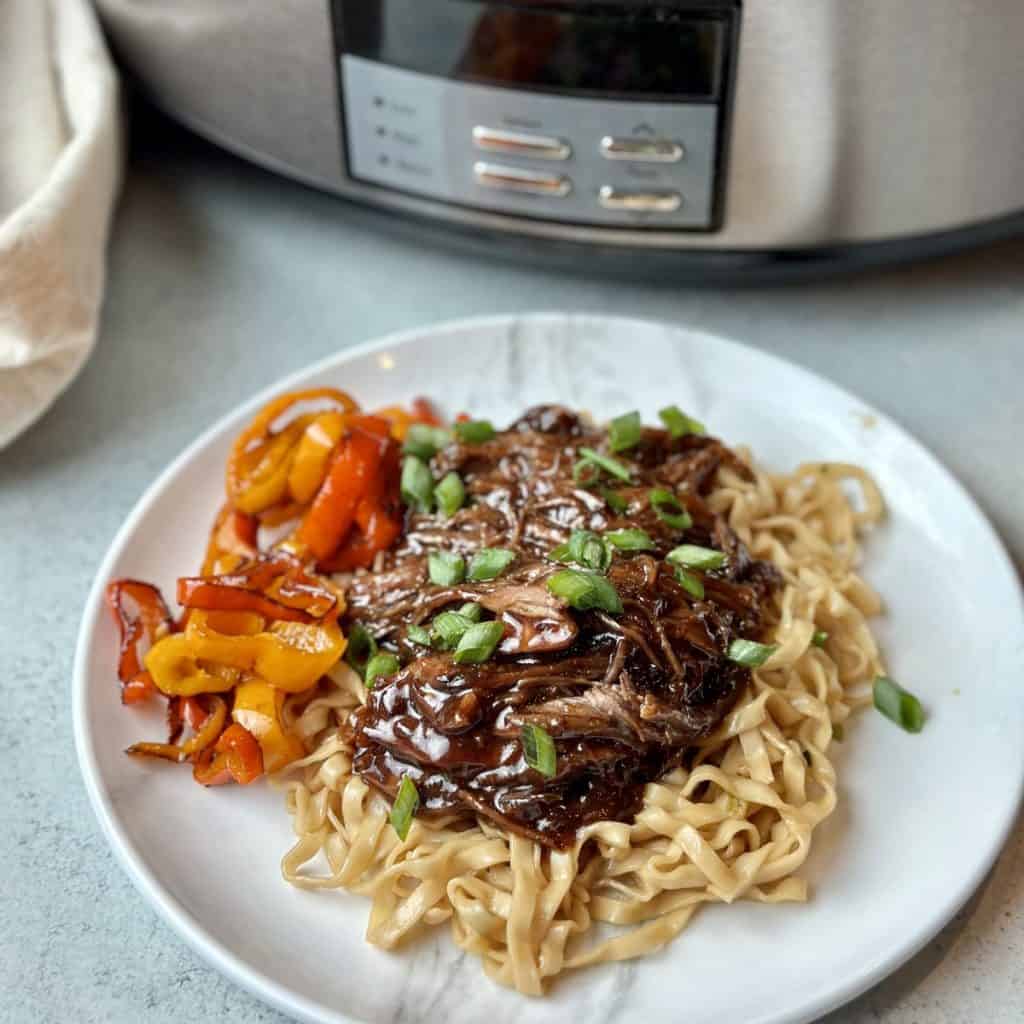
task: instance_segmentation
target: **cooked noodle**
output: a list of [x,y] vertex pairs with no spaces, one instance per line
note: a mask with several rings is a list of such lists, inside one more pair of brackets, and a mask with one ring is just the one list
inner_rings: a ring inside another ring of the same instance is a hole
[[[880,599],[856,573],[861,534],[885,514],[881,497],[871,478],[858,467],[833,463],[805,465],[786,477],[754,470],[752,482],[724,467],[708,500],[712,510],[723,515],[754,557],[774,562],[785,580],[774,596],[777,620],[772,641],[779,645],[717,729],[696,747],[686,766],[646,786],[642,808],[631,824],[605,820],[580,829],[574,847],[557,851],[496,827],[484,819],[416,817],[404,842],[388,824],[389,803],[352,772],[352,751],[340,726],[363,697],[362,682],[346,665],[332,672],[330,689],[291,698],[285,713],[313,750],[284,785],[298,840],[282,861],[284,879],[305,889],[348,889],[371,899],[367,941],[392,950],[419,928],[449,922],[457,945],[480,956],[490,978],[527,994],[540,995],[547,979],[574,967],[641,956],[662,946],[685,927],[700,903],[747,899],[761,902],[806,901],[806,883],[795,875],[810,853],[813,830],[836,805],[836,772],[828,756],[835,728],[870,699],[870,681],[883,670],[867,619],[881,611]],[[613,937],[595,940],[590,926],[598,922],[622,926]],[[829,632],[825,649],[811,643],[816,629]],[[857,503],[847,493],[856,484]]]

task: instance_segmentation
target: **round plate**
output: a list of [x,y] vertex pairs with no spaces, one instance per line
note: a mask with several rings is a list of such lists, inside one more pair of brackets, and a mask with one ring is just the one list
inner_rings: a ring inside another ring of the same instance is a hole
[[[897,426],[833,384],[773,357],[700,332],[626,319],[542,315],[467,321],[410,332],[337,355],[276,385],[222,420],[172,463],[138,503],[114,541],[89,596],[78,642],[73,687],[75,731],[82,774],[108,841],[142,893],[202,956],[258,997],[309,1021],[510,1021],[525,1013],[536,1023],[589,1019],[709,1022],[794,1022],[810,1020],[879,981],[934,935],[982,881],[1013,823],[1024,776],[1024,703],[1020,697],[1024,613],[1017,578],[996,536],[971,499],[934,458]],[[476,959],[459,953],[445,927],[398,953],[381,953],[362,940],[369,904],[355,894],[298,892],[281,881],[278,864],[292,837],[281,794],[264,785],[203,790],[185,771],[131,760],[121,752],[134,740],[162,736],[161,713],[121,707],[115,673],[116,636],[102,599],[107,579],[126,575],[154,581],[172,595],[175,577],[196,570],[222,490],[223,468],[231,440],[259,405],[281,390],[329,384],[346,388],[368,409],[425,394],[503,424],[532,402],[557,401],[606,417],[638,406],[649,421],[661,406],[675,401],[731,444],[750,444],[762,464],[783,470],[809,459],[858,462],[874,473],[887,499],[891,516],[867,543],[865,575],[882,593],[889,609],[877,628],[892,674],[923,699],[929,718],[921,735],[907,735],[872,710],[855,718],[836,754],[840,783],[839,810],[815,832],[814,850],[804,870],[813,891],[808,905],[708,905],[669,947],[641,960],[592,968],[557,981],[546,999],[528,999],[489,983]]]

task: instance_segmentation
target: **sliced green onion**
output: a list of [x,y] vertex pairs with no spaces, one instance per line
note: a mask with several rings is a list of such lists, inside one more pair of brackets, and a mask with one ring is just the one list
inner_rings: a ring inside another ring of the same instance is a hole
[[573,530],[568,542],[558,546],[550,552],[548,557],[555,561],[574,563],[597,572],[606,573],[610,565],[612,554],[610,548],[600,536],[590,530]]
[[350,628],[347,635],[347,645],[345,653],[345,659],[361,676],[365,674],[368,661],[377,653],[378,647],[376,640],[366,627],[359,623],[354,623]]
[[628,500],[610,488],[604,486],[599,492],[609,507],[615,514],[620,515],[624,513],[628,508],[629,504]]
[[403,446],[404,451],[421,459],[428,461],[439,451],[445,447],[451,440],[451,433],[446,428],[419,423],[409,424]]
[[481,606],[474,602],[466,602],[459,608],[458,613],[472,622],[480,622],[483,610]]
[[444,650],[454,650],[467,630],[474,624],[474,620],[458,612],[452,611],[444,611],[434,618],[432,625],[432,633],[438,647]]
[[673,528],[683,530],[692,526],[692,518],[674,494],[665,489],[657,488],[651,490],[649,494],[649,501],[652,508],[660,519]]
[[466,494],[464,484],[456,472],[450,471],[437,483],[434,489],[434,498],[439,510],[446,518],[450,518],[463,505]]
[[609,427],[609,446],[613,452],[624,451],[636,446],[640,442],[642,434],[642,425],[639,412],[633,411],[611,420]]
[[429,512],[434,489],[433,477],[427,464],[420,458],[414,455],[407,455],[403,462],[400,484],[401,497],[406,504],[422,512]]
[[819,648],[823,648],[828,640],[829,634],[826,630],[816,630],[812,637],[812,644]]
[[431,646],[431,636],[429,631],[423,627],[418,625],[410,625],[407,629],[407,637],[410,642],[424,646]]
[[455,423],[455,434],[460,441],[466,444],[481,444],[494,438],[496,431],[489,420],[475,420],[473,421]]
[[485,581],[495,579],[508,568],[515,559],[516,555],[514,551],[502,548],[482,548],[475,553],[470,562],[467,576],[470,581]]
[[472,624],[461,637],[453,657],[457,663],[482,663],[489,659],[504,635],[504,623],[492,620]]
[[659,410],[658,414],[673,439],[679,438],[687,434],[705,434],[704,424],[686,414],[675,405],[671,405]]
[[727,652],[727,658],[736,663],[751,668],[759,667],[767,661],[778,648],[776,644],[763,644],[753,641],[741,639],[732,640]]
[[616,548],[625,551],[649,551],[657,549],[655,543],[646,531],[636,528],[625,528],[604,533],[604,539]]
[[552,738],[542,727],[532,724],[524,724],[520,731],[520,739],[524,757],[528,765],[546,778],[551,778],[556,774],[557,768],[556,750]]
[[834,723],[832,727],[832,733],[833,739],[839,742],[843,741],[845,737],[845,731],[843,725],[840,723]]
[[594,573],[571,569],[565,569],[556,573],[547,580],[548,590],[574,608],[581,610],[599,609],[614,614],[622,613],[623,607],[620,597],[613,584],[604,577]]
[[905,730],[912,733],[918,733],[922,730],[924,722],[924,711],[918,699],[887,676],[878,676],[873,683],[873,699],[875,707],[884,715]]
[[675,577],[680,586],[695,599],[702,600],[705,595],[705,589],[704,584],[700,577],[680,566],[676,566],[675,571]]
[[414,783],[408,776],[403,776],[398,788],[397,794],[390,813],[389,820],[400,840],[404,841],[408,834],[412,821],[420,804],[420,798]]
[[681,545],[670,552],[666,557],[668,561],[675,565],[703,570],[722,568],[726,561],[725,554],[716,550],[695,545]]
[[631,478],[629,469],[620,461],[588,447],[581,447],[579,450],[580,460],[574,469],[574,477],[581,464],[592,465],[625,482],[629,482]]
[[378,677],[390,677],[399,671],[400,665],[398,658],[393,654],[386,652],[377,652],[367,662],[365,677],[365,687],[370,690],[375,684]]
[[428,573],[430,581],[439,586],[454,586],[464,581],[466,572],[466,565],[463,556],[451,552],[439,551],[430,553],[428,557]]

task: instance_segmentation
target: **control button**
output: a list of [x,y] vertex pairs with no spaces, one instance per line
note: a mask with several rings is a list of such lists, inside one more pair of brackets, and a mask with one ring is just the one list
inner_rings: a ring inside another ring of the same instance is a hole
[[684,147],[678,142],[668,139],[633,137],[623,137],[605,136],[600,142],[600,152],[606,159],[627,161],[672,163],[681,161],[685,154]]
[[682,206],[683,198],[679,192],[668,190],[645,190],[623,189],[605,185],[599,191],[599,201],[603,207],[610,210],[640,212],[654,212],[667,213],[676,211]]
[[571,190],[571,182],[566,176],[540,173],[513,167],[477,162],[473,169],[476,182],[485,187],[519,193],[560,197],[568,195]]
[[494,129],[483,126],[476,126],[473,130],[473,142],[478,149],[526,157],[550,160],[567,160],[572,153],[571,144],[560,138]]

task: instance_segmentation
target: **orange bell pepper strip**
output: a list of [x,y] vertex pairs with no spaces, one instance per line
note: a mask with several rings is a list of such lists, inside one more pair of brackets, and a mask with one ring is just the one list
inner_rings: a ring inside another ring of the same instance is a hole
[[258,532],[260,523],[258,519],[224,504],[216,517],[210,536],[202,566],[201,575],[208,575],[224,570],[220,565],[227,555],[239,561],[253,558],[258,552]]
[[251,560],[239,566],[234,572],[220,575],[178,578],[177,601],[187,608],[217,611],[251,611],[267,619],[287,621],[308,622],[321,619],[338,612],[339,596],[321,581],[305,572],[300,561],[286,552],[274,552]]
[[337,550],[351,528],[358,503],[371,485],[389,441],[389,428],[386,420],[365,416],[352,419],[352,431],[341,443],[332,461],[323,484],[297,533],[297,539],[319,561],[326,559]]
[[117,671],[122,685],[122,703],[131,704],[146,700],[157,692],[152,679],[144,665],[145,655],[155,642],[172,631],[174,627],[170,612],[158,589],[150,584],[130,579],[118,579],[107,585],[105,597],[120,632],[120,646]]
[[246,785],[254,781],[263,774],[262,752],[256,739],[241,725],[234,723],[226,728],[217,741],[213,749],[204,750],[197,760],[193,772],[195,780],[206,786],[223,784],[232,780],[241,785]]
[[210,696],[205,698],[209,705],[208,709],[203,707],[196,698],[185,698],[189,708],[185,713],[195,731],[194,735],[180,745],[173,739],[167,743],[155,743],[145,742],[133,744],[126,752],[131,755],[157,758],[182,763],[193,759],[214,742],[223,730],[227,714],[227,708],[224,700],[216,696]]
[[256,514],[280,502],[287,492],[290,472],[300,439],[317,414],[297,414],[296,409],[311,403],[326,403],[337,412],[354,413],[358,411],[356,403],[345,393],[333,388],[318,388],[284,394],[268,403],[236,440],[228,460],[226,483],[228,497],[233,507],[250,514]]
[[326,572],[345,572],[360,568],[370,568],[378,552],[389,548],[402,532],[403,512],[399,496],[400,478],[400,453],[396,444],[389,447],[382,460],[381,467],[367,492],[357,505],[354,516],[358,529],[354,530],[335,555],[317,565],[320,570]]
[[[258,616],[248,614],[231,621],[224,619],[225,613],[194,611],[184,634],[191,656],[202,664],[210,664],[257,675],[275,687],[287,692],[300,692],[314,686],[323,675],[339,661],[346,647],[346,641],[336,620],[329,619],[319,623],[275,621],[264,629]],[[154,672],[157,685],[161,685],[161,678]]]
[[300,504],[306,504],[312,500],[322,485],[328,470],[330,456],[346,429],[348,415],[338,412],[329,412],[317,416],[306,429],[297,447],[288,478],[288,488],[292,498]]
[[305,756],[305,747],[299,738],[288,731],[283,723],[282,712],[285,694],[256,677],[252,677],[236,687],[232,719],[247,729],[258,741],[263,757],[264,770],[268,773],[276,772],[293,761]]

